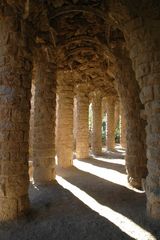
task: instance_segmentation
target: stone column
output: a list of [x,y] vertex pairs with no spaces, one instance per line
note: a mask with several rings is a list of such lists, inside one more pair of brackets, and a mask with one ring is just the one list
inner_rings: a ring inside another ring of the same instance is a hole
[[30,181],[32,181],[33,177],[33,145],[34,141],[33,137],[34,127],[34,108],[35,92],[35,86],[33,82],[34,81],[33,78],[33,72],[32,74],[32,80],[31,95],[32,95],[31,98],[31,103],[30,116],[30,120],[29,127],[30,125],[29,134],[29,173]]
[[88,121],[89,113],[89,103],[88,90],[85,84],[82,84],[77,87],[77,123],[76,142],[76,156],[78,159],[82,159],[90,157],[89,156],[89,125]]
[[95,155],[101,154],[102,150],[102,100],[101,93],[96,91],[96,92],[93,93],[92,99],[92,103],[93,119],[93,129],[91,145],[92,151]]
[[126,118],[124,110],[122,104],[121,106],[121,111],[120,109],[121,113],[121,123],[120,128],[121,126],[120,133],[120,143],[123,148],[126,148]]
[[[160,49],[159,19],[156,17],[157,11],[153,4],[153,10],[151,7],[147,13],[145,19],[139,18],[134,19],[128,23],[125,30],[126,30],[127,43],[130,51],[130,56],[132,60],[134,69],[136,74],[136,78],[139,84],[141,91],[140,96],[141,100],[145,107],[145,111],[147,118],[147,125],[146,129],[147,137],[147,153],[148,163],[147,161],[148,174],[146,180],[147,209],[150,216],[156,219],[160,219],[160,196],[159,192],[160,186],[160,124],[160,77],[159,69],[160,61],[160,54],[159,47]],[[149,15],[151,12],[151,16]]]
[[115,146],[115,120],[114,116],[115,110],[115,101],[114,97],[107,97],[106,105],[107,113],[107,120],[106,137],[106,142],[107,150],[110,151],[114,150]]
[[64,168],[72,166],[73,156],[73,110],[74,94],[73,87],[72,83],[60,82],[60,80],[58,84],[57,95],[57,130],[56,134],[57,134],[56,138],[57,150],[58,165]]
[[21,19],[17,16],[15,11],[10,8],[9,11],[3,11],[6,15],[0,16],[0,92],[0,166],[0,221],[5,221],[13,219],[27,211],[29,207],[28,190],[29,185],[28,166],[29,144],[28,145],[29,137],[29,127],[30,107],[31,85],[32,60],[28,50],[30,50],[27,45],[26,47],[27,39],[25,35],[26,31],[26,26]]
[[73,139],[74,143],[73,146],[74,144],[74,151],[76,148],[76,139],[77,125],[77,100],[75,96],[74,100],[73,115],[74,115],[73,118],[74,119],[73,122],[73,137],[74,141]]
[[56,68],[54,63],[48,63],[44,57],[43,61],[39,61],[35,62],[35,90],[34,113],[34,118],[33,149],[33,177],[34,181],[37,185],[46,184],[54,180],[55,156],[55,122],[56,100]]
[[120,105],[118,101],[115,105],[115,131],[116,129],[119,121],[120,115]]
[[138,189],[142,187],[141,180],[146,177],[147,173],[146,162],[147,164],[146,151],[146,147],[145,143],[146,139],[145,132],[145,128],[146,122],[140,118],[140,113],[143,108],[143,106],[140,101],[139,94],[140,89],[137,82],[135,78],[135,74],[132,68],[132,64],[130,60],[126,54],[122,54],[123,57],[119,59],[115,67],[115,71],[116,75],[115,77],[117,86],[116,87],[120,97],[121,103],[123,107],[122,122],[123,120],[123,113],[126,121],[126,154],[125,158],[126,162],[126,169],[128,177],[128,182],[134,187],[138,188]]

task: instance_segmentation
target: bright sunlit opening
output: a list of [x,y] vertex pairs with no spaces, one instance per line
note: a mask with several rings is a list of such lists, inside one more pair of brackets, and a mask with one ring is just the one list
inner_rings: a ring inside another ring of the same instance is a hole
[[93,198],[85,192],[80,189],[67,181],[60,176],[57,175],[56,178],[57,182],[64,188],[68,190],[91,209],[111,222],[116,226],[122,231],[126,233],[126,234],[134,239],[141,240],[154,240],[156,239],[152,234],[145,230],[135,223],[128,218],[110,208],[99,203]]

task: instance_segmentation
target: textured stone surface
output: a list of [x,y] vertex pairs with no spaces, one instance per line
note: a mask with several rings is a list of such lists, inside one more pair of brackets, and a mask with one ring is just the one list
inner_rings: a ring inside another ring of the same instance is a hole
[[55,122],[56,100],[56,71],[54,63],[48,62],[43,63],[35,60],[35,90],[34,113],[34,118],[33,141],[33,179],[36,184],[46,184],[54,179],[55,157]]
[[102,150],[102,99],[101,92],[97,91],[95,91],[94,93],[93,91],[92,102],[93,120],[93,130],[92,135],[91,146],[92,152],[96,155],[101,154]]
[[87,86],[84,84],[80,84],[82,85],[78,85],[76,89],[77,107],[77,122],[76,141],[76,157],[79,159],[87,158],[89,155],[89,131],[88,127],[89,127],[88,119],[89,103],[89,99],[88,95]]
[[57,116],[56,145],[58,164],[59,166],[64,168],[72,166],[73,150],[73,113],[74,93],[73,84],[68,85],[64,82],[60,81],[58,82],[57,93]]
[[115,117],[114,119],[115,115],[115,98],[113,97],[107,97],[106,102],[107,119],[106,130],[106,146],[108,151],[110,151],[114,150],[115,146]]
[[6,16],[2,18],[0,15],[0,57],[1,61],[0,66],[0,120],[1,118],[0,127],[0,220],[4,221],[12,219],[27,211],[29,206],[28,191],[29,180],[28,171],[28,158],[29,148],[28,144],[29,126],[30,107],[31,85],[31,81],[32,61],[27,48],[26,35],[24,22],[19,17],[15,15],[11,7],[10,12],[6,12]]
[[115,131],[119,123],[120,119],[120,104],[121,103],[117,102],[115,104]]
[[147,162],[146,151],[146,145],[145,143],[146,139],[145,128],[146,122],[140,118],[140,113],[143,106],[140,101],[139,96],[139,88],[137,83],[135,77],[130,61],[127,57],[123,56],[117,63],[115,70],[116,75],[115,78],[117,79],[116,83],[119,94],[124,112],[123,113],[126,120],[126,142],[127,146],[126,151],[126,168],[128,175],[128,179],[131,185],[135,187],[141,187],[141,182],[142,178],[145,178],[147,174],[147,170],[146,166]]
[[126,148],[127,144],[126,146],[126,121],[125,116],[126,118],[123,106],[121,105],[120,111],[121,117],[121,128],[120,132],[121,130],[120,139],[120,143],[123,148]]
[[[77,99],[79,99],[77,113],[78,122],[77,127],[77,153],[87,157],[88,146],[87,111],[88,94],[98,88],[106,96],[120,97],[124,108],[126,123],[127,146],[126,167],[130,183],[137,187],[141,185],[141,179],[146,177],[147,172],[146,165],[147,161],[148,174],[146,182],[147,206],[148,212],[152,217],[160,219],[160,196],[159,192],[160,184],[159,180],[160,172],[159,147],[160,129],[159,125],[160,119],[160,75],[159,70],[160,60],[160,25],[159,18],[160,0],[136,1],[120,0],[100,1],[91,0],[87,1],[83,0],[70,1],[66,0],[56,1],[50,0],[38,1],[2,0],[0,4],[0,68],[1,124],[0,128],[1,152],[1,190],[2,198],[9,201],[3,201],[3,213],[1,219],[5,218],[5,210],[7,220],[13,209],[12,219],[27,207],[28,169],[28,129],[30,101],[30,79],[32,64],[30,54],[36,55],[42,48],[45,52],[42,64],[47,57],[49,63],[55,63],[55,55],[58,69],[64,76],[66,71],[72,73],[75,77],[68,81],[73,83],[73,88],[80,84],[85,84],[85,92],[80,90]],[[55,103],[53,110],[51,106],[46,110],[55,116]],[[46,80],[51,72],[48,68],[48,64],[45,70]],[[42,142],[37,132],[34,143]],[[7,211],[11,199],[13,203],[13,208]],[[42,152],[51,147],[46,144]],[[13,172],[19,176],[12,179]],[[47,88],[42,85],[40,92]],[[55,102],[55,92],[51,99]],[[145,137],[145,118],[147,122]],[[53,168],[48,167],[48,171],[52,172]],[[55,140],[47,138],[50,143]],[[55,50],[50,51],[48,45]],[[114,82],[118,87],[116,92]],[[51,157],[47,162],[53,161]],[[50,128],[54,131],[54,125]],[[110,131],[114,131],[111,125]],[[45,98],[51,97],[46,94]],[[46,64],[42,65],[42,70]]]
[[[130,35],[127,36],[127,42],[130,49],[130,56],[132,60],[137,80],[141,89],[140,98],[145,107],[145,111],[147,118],[147,125],[146,129],[147,139],[147,153],[148,163],[147,161],[148,175],[146,181],[147,208],[149,215],[155,218],[160,219],[160,196],[159,192],[160,186],[159,178],[160,174],[159,168],[160,164],[159,151],[159,146],[160,130],[159,125],[160,119],[159,88],[160,84],[159,77],[160,77],[159,70],[160,59],[159,44],[160,40],[159,25],[159,21],[153,18],[153,14],[151,18],[145,18],[142,20],[141,18],[130,21],[129,25],[130,29]],[[153,11],[152,7],[149,11]]]

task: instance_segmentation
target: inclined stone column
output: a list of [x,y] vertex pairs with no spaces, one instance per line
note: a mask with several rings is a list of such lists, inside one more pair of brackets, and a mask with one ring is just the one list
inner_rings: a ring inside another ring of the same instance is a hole
[[89,156],[89,125],[88,121],[89,111],[89,104],[88,89],[86,85],[84,84],[80,84],[82,85],[78,85],[76,91],[77,89],[77,122],[76,141],[76,156],[78,159],[82,159],[90,157]]
[[96,92],[93,93],[92,99],[92,103],[93,119],[93,129],[91,145],[92,151],[95,155],[101,154],[102,150],[102,100],[101,93],[96,91]]
[[48,63],[43,57],[43,61],[37,61],[35,64],[35,90],[34,113],[34,121],[33,144],[33,175],[34,183],[42,185],[50,182],[54,180],[55,158],[55,122],[56,100],[56,68],[54,63]]
[[115,101],[114,97],[107,97],[106,105],[107,113],[107,126],[106,130],[107,128],[106,135],[106,142],[107,150],[111,151],[114,150],[115,146],[115,120],[114,116],[115,110]]
[[[142,188],[142,179],[146,179],[147,171],[146,165],[147,161],[146,154],[146,145],[145,143],[146,139],[145,132],[145,128],[146,122],[140,118],[140,114],[143,107],[140,101],[139,94],[139,87],[137,82],[135,78],[135,74],[132,68],[131,60],[129,59],[127,55],[122,54],[123,57],[120,58],[115,66],[114,72],[116,73],[115,77],[117,86],[116,87],[121,101],[122,117],[122,122],[124,122],[123,120],[125,117],[126,141],[126,154],[125,158],[126,162],[126,169],[128,177],[128,182],[134,187],[138,188]],[[122,134],[123,132],[123,125],[122,127]]]
[[[153,10],[150,6],[150,8],[146,15],[146,18],[138,18],[134,19],[127,24],[126,29],[127,42],[130,52],[130,56],[132,60],[134,69],[136,74],[136,78],[139,84],[141,91],[140,96],[141,100],[145,107],[145,111],[147,119],[147,125],[146,129],[147,137],[147,156],[148,160],[147,162],[148,174],[146,180],[147,209],[150,216],[156,219],[160,219],[160,196],[159,192],[160,186],[160,124],[160,75],[159,71],[160,59],[159,42],[160,44],[159,24],[159,20],[157,16],[157,7],[156,9],[153,4]],[[127,29],[129,29],[129,34],[127,30]],[[151,12],[151,16],[149,15]]]
[[29,141],[29,127],[30,107],[31,85],[32,60],[29,52],[28,51],[30,47],[26,46],[27,38],[25,29],[26,25],[23,23],[22,19],[17,16],[15,11],[12,12],[12,8],[10,6],[9,11],[4,11],[5,16],[0,16],[0,95],[1,99],[0,104],[0,176],[0,221],[5,221],[13,219],[27,211],[29,207],[28,191],[29,183],[28,169]]
[[121,107],[121,123],[120,138],[120,143],[123,148],[126,148],[126,118],[124,110],[122,104]]
[[73,84],[67,83],[63,81],[59,81],[57,91],[57,128],[56,135],[57,133],[56,139],[56,143],[58,163],[59,166],[64,168],[72,166],[73,154],[73,107],[74,97]]

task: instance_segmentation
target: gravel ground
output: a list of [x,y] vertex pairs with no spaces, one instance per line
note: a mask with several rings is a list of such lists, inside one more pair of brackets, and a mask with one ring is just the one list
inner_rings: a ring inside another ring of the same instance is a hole
[[92,158],[85,160],[74,160],[74,166],[66,170],[57,169],[57,180],[48,186],[42,187],[31,185],[29,191],[31,203],[31,211],[27,216],[16,221],[0,225],[0,240],[88,240],[114,240],[137,239],[147,240],[160,239],[160,229],[157,223],[150,222],[146,215],[145,207],[146,203],[145,193],[128,187],[125,182],[126,177],[125,172],[123,156],[121,153],[105,153],[98,158]]

